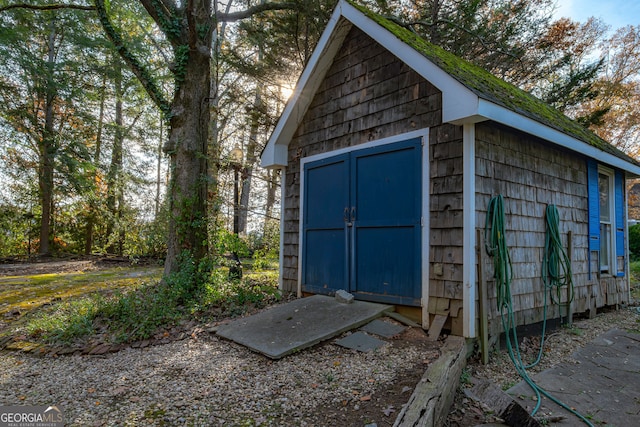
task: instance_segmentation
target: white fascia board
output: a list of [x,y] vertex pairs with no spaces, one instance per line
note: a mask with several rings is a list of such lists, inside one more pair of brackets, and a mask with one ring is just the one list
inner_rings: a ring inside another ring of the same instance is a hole
[[334,11],[308,63],[300,77],[292,94],[261,156],[261,166],[266,168],[287,167],[287,148],[298,126],[302,120],[315,94],[341,45],[352,26],[347,20],[342,19],[342,9],[347,3],[340,2]]
[[541,123],[503,107],[486,100],[480,99],[478,111],[479,115],[493,121],[500,123],[546,140],[558,145],[593,158],[601,162],[626,171],[634,175],[640,176],[640,167],[609,153],[603,151],[587,143]]

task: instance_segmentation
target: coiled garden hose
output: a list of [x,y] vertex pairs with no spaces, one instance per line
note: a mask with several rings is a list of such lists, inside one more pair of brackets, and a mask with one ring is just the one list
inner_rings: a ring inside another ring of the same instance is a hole
[[[536,365],[541,359],[544,342],[544,336],[546,327],[547,305],[547,289],[556,289],[559,303],[559,288],[566,285],[572,285],[570,260],[562,247],[558,225],[559,217],[555,206],[547,206],[547,234],[545,246],[545,256],[543,262],[543,282],[545,283],[543,332],[538,358],[530,365],[523,363],[519,347],[511,295],[512,265],[505,237],[505,224],[504,203],[502,195],[497,195],[490,200],[487,211],[484,234],[485,240],[485,249],[488,255],[493,258],[494,270],[494,276],[496,283],[497,304],[506,338],[506,344],[510,358],[518,373],[535,393],[537,402],[530,416],[534,416],[541,406],[543,395],[580,419],[590,427],[594,427],[590,421],[576,411],[554,397],[534,382],[528,374],[527,369]],[[573,288],[571,288],[571,299],[573,295]]]
[[572,302],[574,295],[572,276],[571,262],[562,244],[559,229],[559,216],[558,211],[555,205],[548,205],[546,209],[546,225],[547,223],[545,242],[545,248],[542,269],[542,278],[546,288],[549,290],[552,302],[561,305],[561,291],[563,287],[568,287],[569,295],[566,305]]

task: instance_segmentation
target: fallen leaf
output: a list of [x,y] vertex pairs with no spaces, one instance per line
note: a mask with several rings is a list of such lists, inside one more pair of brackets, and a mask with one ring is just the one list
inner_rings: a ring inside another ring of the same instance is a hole
[[86,391],[89,393],[93,393],[97,390],[94,388],[90,388]]
[[371,399],[371,395],[365,395],[367,396],[362,396],[360,399],[360,401],[364,402],[365,401],[370,401]]

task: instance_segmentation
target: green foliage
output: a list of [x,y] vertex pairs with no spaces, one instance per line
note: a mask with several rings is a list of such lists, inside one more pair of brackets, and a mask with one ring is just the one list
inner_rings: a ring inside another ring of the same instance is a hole
[[222,255],[233,253],[236,253],[240,258],[250,256],[250,250],[247,241],[243,240],[237,235],[225,229],[219,229],[215,238],[215,253]]
[[629,266],[630,268],[630,272],[632,284],[636,284],[640,283],[640,260],[636,260],[631,262],[630,262]]
[[267,270],[273,268],[273,261],[277,261],[277,259],[269,258],[267,253],[263,250],[256,250],[253,255],[253,264],[252,266],[254,270]]
[[106,296],[95,294],[55,305],[52,309],[42,312],[29,321],[27,330],[31,337],[49,342],[72,342],[92,334],[99,330],[115,341],[124,342],[146,339],[160,333],[184,320],[190,319],[196,316],[217,318],[241,314],[251,307],[261,306],[278,300],[280,296],[277,286],[277,272],[247,274],[242,281],[227,281],[224,269],[216,268],[211,260],[207,259],[197,262],[183,254],[180,258],[180,267],[176,272],[160,281],[143,284],[135,289]]
[[67,343],[79,338],[92,334],[95,330],[94,323],[94,319],[100,307],[104,306],[104,300],[99,296],[90,296],[83,298],[64,302],[57,305],[53,311],[42,313],[31,320],[27,325],[26,330],[33,338],[42,338],[46,341]]
[[630,256],[632,261],[640,261],[640,224],[636,224],[629,227],[629,237],[628,235],[629,242],[629,246]]
[[463,385],[467,385],[471,384],[471,381],[472,375],[469,369],[470,368],[465,367],[462,372],[460,378],[460,384]]
[[9,205],[0,205],[0,257],[23,256],[34,250],[33,246],[29,250],[29,236],[32,236],[32,243],[35,244],[35,233],[36,229],[35,218],[31,214],[24,212],[17,207]]
[[127,226],[126,230],[124,250],[124,254],[130,258],[135,259],[142,257],[150,257],[159,259],[165,257],[167,250],[168,216],[166,209],[163,209],[155,220],[148,222],[134,221]]

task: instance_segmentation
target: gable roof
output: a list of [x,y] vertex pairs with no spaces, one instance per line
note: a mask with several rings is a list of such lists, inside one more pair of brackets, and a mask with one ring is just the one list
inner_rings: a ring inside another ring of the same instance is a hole
[[363,7],[346,0],[340,0],[289,101],[286,106],[262,155],[262,167],[287,166],[287,147],[310,104],[329,67],[352,26],[356,26],[393,54],[436,87],[442,92],[442,120],[446,123],[461,124],[492,120],[523,131],[627,171],[634,175],[640,175],[640,163],[539,99],[507,82],[427,41],[405,28]]

